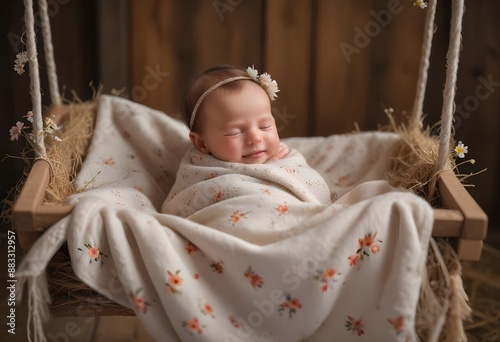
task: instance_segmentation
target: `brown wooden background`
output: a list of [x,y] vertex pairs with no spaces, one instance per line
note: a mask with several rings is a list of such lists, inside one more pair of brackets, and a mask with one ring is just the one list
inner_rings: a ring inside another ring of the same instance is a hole
[[[413,0],[374,0],[355,1],[333,0],[195,0],[186,1],[164,0],[108,0],[104,1],[54,0],[58,6],[51,16],[56,59],[60,84],[75,90],[84,100],[91,97],[90,81],[104,83],[106,93],[112,88],[126,87],[126,93],[134,100],[177,117],[180,97],[194,75],[215,64],[227,63],[243,67],[254,65],[260,71],[267,71],[278,81],[281,91],[273,107],[283,137],[323,135],[351,132],[356,122],[361,130],[372,130],[387,123],[383,107],[392,107],[401,122],[405,120],[404,114],[412,109],[419,60],[425,11],[413,6]],[[477,95],[482,78],[500,82],[500,2],[491,0],[467,0],[457,88],[456,104],[468,108],[469,116],[457,112],[455,138],[469,146],[469,156],[478,162],[472,167],[460,167],[461,172],[487,171],[470,179],[475,186],[469,190],[490,217],[491,227],[500,227],[498,209],[500,202],[499,159],[500,137],[500,86],[495,85]],[[0,26],[2,34],[0,77],[2,115],[0,121],[2,155],[19,153],[19,146],[9,140],[8,130],[30,107],[28,75],[19,76],[12,70],[16,49],[9,39],[9,33],[22,33],[22,1],[9,1],[4,4],[0,16]],[[424,109],[427,124],[433,124],[440,118],[449,28],[450,1],[440,0],[438,6],[429,80]],[[2,162],[2,171],[7,175],[1,186],[2,194],[15,184],[22,169],[22,164],[10,158]],[[388,25],[380,25],[373,14],[388,10],[391,18],[385,17]],[[341,44],[348,44],[359,49],[347,59],[341,49]],[[371,33],[371,37],[362,44],[354,42],[360,31]],[[49,105],[48,86],[43,78],[44,102]],[[153,78],[152,69],[169,75]],[[43,53],[40,46],[41,63],[44,68]],[[218,10],[213,4],[226,7]]]

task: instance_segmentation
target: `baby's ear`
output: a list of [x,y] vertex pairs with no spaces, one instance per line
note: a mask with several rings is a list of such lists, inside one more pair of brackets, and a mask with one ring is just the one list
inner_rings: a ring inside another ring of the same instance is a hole
[[190,132],[189,135],[189,137],[191,141],[195,146],[198,150],[204,153],[209,153],[209,150],[205,144],[205,143],[203,139],[199,133],[194,132]]

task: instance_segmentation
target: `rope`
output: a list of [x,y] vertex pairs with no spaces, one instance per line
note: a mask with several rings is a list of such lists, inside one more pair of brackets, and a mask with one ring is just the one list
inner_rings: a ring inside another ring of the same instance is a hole
[[34,149],[37,157],[46,157],[46,152],[44,144],[43,123],[41,109],[41,94],[40,87],[39,66],[37,56],[37,51],[34,27],[35,24],[33,10],[33,4],[32,0],[24,0],[26,32],[27,40],[26,44],[27,48],[28,59],[30,75],[30,91],[32,104],[34,141],[35,145]]
[[51,33],[49,16],[48,15],[48,8],[46,0],[39,0],[39,6],[42,32],[46,64],[51,100],[52,104],[56,104],[57,105],[61,104],[61,97],[59,91],[58,80],[56,70],[56,66],[54,58],[54,52]]
[[[440,139],[439,143],[438,158],[435,166],[436,174],[445,169],[447,165],[449,154],[451,134],[454,109],[454,101],[455,95],[459,56],[461,44],[461,39],[462,21],[464,10],[464,0],[454,0],[452,3],[452,12],[450,32],[450,40],[447,55],[447,60],[446,79],[443,94],[443,105],[441,119]],[[436,176],[430,184],[430,196],[432,197],[436,188]]]
[[427,11],[424,27],[423,45],[420,60],[419,72],[414,103],[409,125],[410,129],[415,128],[421,128],[422,120],[421,120],[423,109],[423,104],[425,96],[426,87],[428,75],[429,61],[432,45],[432,40],[434,32],[434,24],[437,0],[429,0],[428,2],[430,5]]

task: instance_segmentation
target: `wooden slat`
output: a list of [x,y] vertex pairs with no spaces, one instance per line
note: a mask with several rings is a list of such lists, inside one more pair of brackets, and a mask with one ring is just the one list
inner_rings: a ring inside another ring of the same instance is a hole
[[486,237],[488,217],[463,186],[452,171],[446,171],[441,174],[438,182],[441,200],[444,208],[456,209],[463,213],[464,219],[461,235],[462,239],[482,240]]
[[477,261],[480,259],[483,246],[483,240],[479,240],[459,239],[456,246],[456,252],[460,260]]
[[42,205],[37,208],[35,214],[35,218],[37,226],[36,225],[36,230],[42,230],[46,227],[50,226],[54,224],[62,218],[67,215],[73,210],[73,206],[67,205]]
[[35,220],[35,213],[37,209],[42,203],[46,188],[49,182],[50,174],[49,164],[43,160],[37,160],[34,163],[24,184],[21,192],[13,208],[13,223],[14,227],[18,232],[25,231],[35,231],[37,228],[37,223]]
[[461,212],[457,210],[443,209],[434,209],[434,221],[432,233],[432,236],[437,237],[460,237],[464,217]]
[[[174,117],[179,117],[180,103],[182,95],[195,76],[209,67],[219,64],[232,64],[236,66],[244,67],[254,64],[260,71],[263,61],[263,1],[243,1],[232,5],[226,2],[205,1],[147,0],[131,0],[130,16],[131,24],[131,83],[129,88],[132,100],[165,112]],[[169,75],[152,77],[153,69]],[[220,3],[230,5],[220,10]]]
[[313,79],[310,70],[311,59],[313,55],[311,37],[313,27],[316,23],[312,22],[313,10],[313,1],[290,0],[274,0],[265,2],[266,25],[265,40],[265,53],[264,68],[259,72],[267,71],[277,81],[280,88],[277,99],[272,104],[273,111],[280,136],[286,137],[308,136],[308,118],[312,116],[311,109],[310,87]]
[[[390,107],[394,109],[393,115],[397,122],[406,122],[408,117],[403,117],[402,113],[411,111],[413,105],[418,74],[420,57],[422,48],[423,30],[426,12],[406,1],[377,1],[372,1],[372,14],[369,21],[365,26],[360,26],[362,30],[372,29],[369,46],[362,53],[369,53],[369,71],[365,77],[369,90],[366,94],[367,98],[366,111],[364,115],[365,126],[360,126],[361,130],[371,130],[380,125],[388,125],[388,119],[382,107]],[[377,27],[380,32],[375,35]]]

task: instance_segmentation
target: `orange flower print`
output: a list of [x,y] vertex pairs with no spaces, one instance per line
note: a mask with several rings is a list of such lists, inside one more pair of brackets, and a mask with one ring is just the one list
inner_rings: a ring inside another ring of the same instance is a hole
[[267,188],[266,188],[262,190],[262,192],[268,195],[271,195],[271,190]]
[[200,328],[203,326],[200,326],[198,318],[194,317],[188,321],[184,321],[182,322],[182,326],[187,328],[188,329],[190,334],[191,334],[194,332],[200,334],[202,333],[202,329]]
[[246,272],[245,270],[244,276],[249,279],[251,285],[254,289],[258,288],[262,288],[262,287],[264,283],[263,278],[256,273],[255,272],[250,265],[247,270]]
[[217,191],[213,196],[213,200],[216,202],[221,201],[224,196],[224,192],[222,191]]
[[232,325],[236,328],[237,328],[237,329],[242,327],[243,325],[239,319],[233,316],[230,316],[228,317]]
[[365,257],[369,257],[372,253],[374,255],[380,252],[380,245],[375,242],[382,243],[382,240],[376,240],[377,232],[373,233],[369,232],[362,238],[358,238],[358,248],[355,254],[348,257],[349,263],[350,266],[354,266],[359,264],[358,270],[361,266],[360,262],[364,260]]
[[329,288],[333,288],[333,283],[337,281],[334,279],[335,275],[339,275],[342,273],[338,273],[335,269],[330,267],[329,269],[328,267],[325,271],[319,270],[317,270],[317,275],[313,277],[315,279],[320,281],[321,285],[321,290],[322,292],[326,292]]
[[362,320],[360,319],[355,319],[351,316],[347,316],[348,319],[346,320],[345,325],[347,331],[351,331],[361,337],[364,333]]
[[208,177],[207,176],[206,180],[212,179],[216,177],[217,177],[217,173],[213,172],[211,173],[210,173]]
[[213,272],[215,272],[219,274],[223,274],[223,262],[221,261],[212,261],[211,265],[210,263],[210,267],[211,267]]
[[169,292],[174,293],[180,293],[179,289],[177,288],[183,283],[183,279],[179,276],[180,270],[176,270],[175,273],[170,272],[172,271],[167,270],[167,273],[169,277],[169,281],[166,282],[166,285]]
[[106,165],[114,167],[116,164],[113,158],[109,158],[104,161],[104,162]]
[[210,304],[206,303],[200,307],[200,311],[205,315],[208,315],[212,317],[213,318],[215,318],[214,312],[212,306]]
[[292,298],[290,294],[286,292],[285,296],[286,298],[283,303],[279,305],[278,311],[280,315],[287,311],[288,311],[289,317],[291,319],[292,319],[294,314],[299,310],[302,308],[302,304],[300,303],[299,299],[295,298]]
[[399,334],[405,330],[405,320],[402,316],[398,316],[398,317],[393,320],[394,319],[388,319],[388,323],[393,327],[397,334]]
[[194,275],[193,273],[193,278],[197,280],[201,277],[198,275],[200,274],[196,273]]
[[283,215],[287,213],[289,209],[287,205],[285,204],[281,204],[283,205],[279,205],[276,209],[279,213],[279,215]]
[[242,212],[238,210],[234,211],[229,220],[232,224],[233,226],[237,223],[243,218],[245,218],[245,216],[249,213]]
[[377,234],[376,231],[373,235],[370,231],[368,234],[367,233],[363,239],[358,239],[358,243],[360,248],[367,247],[371,246],[375,241],[375,238]]
[[185,249],[189,255],[194,255],[198,250],[198,249],[193,243],[189,242],[188,241],[187,247],[186,245]]
[[348,257],[349,262],[349,266],[354,266],[358,264],[360,258],[359,254],[355,254]]
[[147,309],[147,306],[150,306],[151,304],[147,302],[144,298],[145,297],[139,296],[139,294],[142,289],[140,288],[134,293],[129,293],[129,296],[132,300],[135,306],[135,307],[139,312],[146,313]]
[[[96,262],[101,261],[101,264],[105,263],[104,262],[101,257],[102,256],[107,258],[107,255],[102,253],[99,249],[98,247],[93,246],[89,244],[84,244],[84,245],[87,249],[87,253],[90,257],[89,263],[92,263],[92,259],[93,260]],[[82,251],[84,250],[80,248],[76,248],[80,251]]]

